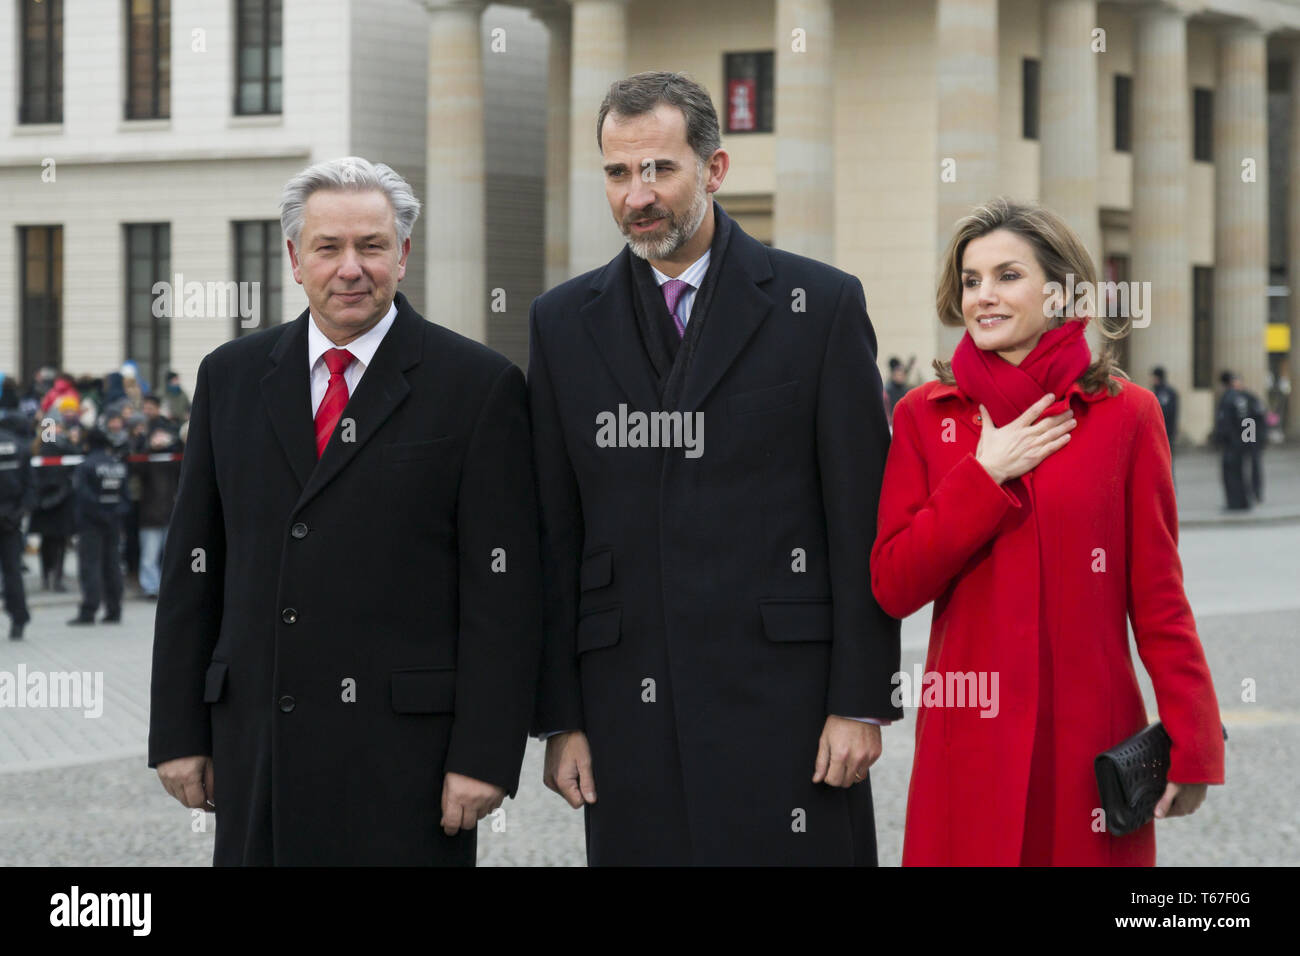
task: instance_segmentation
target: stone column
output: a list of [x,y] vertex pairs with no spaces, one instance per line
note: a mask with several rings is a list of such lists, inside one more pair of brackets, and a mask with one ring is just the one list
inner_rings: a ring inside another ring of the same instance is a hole
[[1268,265],[1268,225],[1267,58],[1264,32],[1254,24],[1235,22],[1223,27],[1218,38],[1218,81],[1214,98],[1215,240],[1213,344],[1216,374],[1225,367],[1241,374],[1246,388],[1263,397],[1266,390],[1266,344]]
[[571,62],[571,18],[568,4],[551,0],[534,9],[533,14],[546,25],[549,35],[546,142],[545,199],[545,288],[552,288],[569,277],[570,80]]
[[425,211],[426,300],[430,311],[436,311],[439,323],[480,342],[486,342],[487,317],[484,135],[484,94],[480,17],[486,3],[481,0],[423,0],[430,13],[427,115],[427,177]]
[[1132,166],[1131,281],[1151,284],[1144,325],[1130,332],[1130,368],[1126,370],[1136,382],[1145,382],[1152,366],[1164,365],[1171,384],[1188,396],[1192,389],[1191,269],[1187,241],[1187,187],[1190,158],[1189,128],[1190,96],[1187,78],[1187,45],[1185,15],[1172,7],[1152,6],[1135,12]]
[[624,243],[605,196],[601,155],[596,142],[596,116],[610,85],[627,74],[626,0],[571,0],[571,69],[569,140],[569,275],[576,275],[602,266],[618,252]]
[[1288,205],[1288,260],[1289,312],[1291,332],[1291,347],[1288,361],[1291,392],[1288,400],[1287,433],[1289,438],[1300,438],[1300,40],[1294,40],[1289,44],[1290,92],[1290,133],[1287,169]]
[[1099,267],[1101,256],[1100,230],[1097,193],[1099,128],[1097,103],[1098,91],[1097,53],[1093,53],[1091,32],[1098,24],[1096,0],[1044,0],[1042,11],[1040,158],[1040,203],[1057,213],[1077,232]]
[[833,143],[833,12],[831,0],[775,0],[775,127],[773,235],[777,247],[827,262],[833,262],[835,241]]
[[[937,123],[935,176],[937,181],[936,267],[954,232],[955,223],[977,205],[997,195],[998,125],[998,0],[937,0],[936,19]],[[936,356],[949,359],[964,330],[940,326],[937,336]]]

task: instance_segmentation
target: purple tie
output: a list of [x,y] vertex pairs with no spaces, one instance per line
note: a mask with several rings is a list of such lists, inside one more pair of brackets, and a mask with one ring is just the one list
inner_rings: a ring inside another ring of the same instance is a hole
[[669,311],[674,321],[679,338],[684,336],[684,324],[677,311],[679,301],[688,289],[693,289],[692,285],[682,280],[671,279],[662,284],[661,288]]

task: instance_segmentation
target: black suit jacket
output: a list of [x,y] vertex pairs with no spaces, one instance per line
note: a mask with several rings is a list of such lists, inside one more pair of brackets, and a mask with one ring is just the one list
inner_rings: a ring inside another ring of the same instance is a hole
[[722,269],[678,408],[704,417],[703,453],[696,459],[675,448],[600,447],[596,419],[605,412],[659,410],[654,374],[634,318],[629,250],[625,249],[603,268],[573,279],[537,298],[532,307],[529,384],[542,515],[546,640],[535,730],[584,729],[591,743],[598,801],[586,809],[591,863],[875,863],[869,782],[847,791],[811,784],[819,736],[827,715],[888,718],[902,714],[889,700],[899,661],[899,630],[871,595],[869,560],[889,436],[872,330],[859,280],[826,264],[763,246],[733,223],[730,244],[709,269]]
[[224,344],[205,358],[199,369],[177,502],[165,551],[155,634],[148,763],[201,753],[213,755],[218,822],[214,862],[266,864],[474,863],[474,832],[448,839],[438,826],[444,772],[458,772],[515,791],[533,701],[540,643],[540,600],[536,513],[524,376],[496,352],[422,319],[399,292],[396,316],[317,462],[307,363],[307,311],[290,323]]

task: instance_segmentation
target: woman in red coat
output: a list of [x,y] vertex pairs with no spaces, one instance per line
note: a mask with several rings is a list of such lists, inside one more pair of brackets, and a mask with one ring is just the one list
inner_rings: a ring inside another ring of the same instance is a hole
[[[1183,587],[1169,449],[1159,404],[1151,392],[1120,377],[1106,349],[1094,360],[1084,336],[1096,275],[1087,250],[1061,219],[1046,210],[997,200],[962,220],[947,252],[937,296],[940,320],[967,328],[950,364],[935,362],[940,378],[908,393],[896,406],[872,560],[872,588],[883,610],[902,619],[934,601],[931,637],[920,689],[900,682],[920,703],[903,854],[903,865],[1154,865],[1154,823],[1119,838],[1106,832],[1093,768],[1095,756],[1148,725],[1128,645],[1126,617],[1132,622],[1138,653],[1154,684],[1160,718],[1172,741],[1169,780],[1156,817],[1190,814],[1224,777],[1224,753],[1216,695]],[[1107,339],[1124,333],[1103,327]]]

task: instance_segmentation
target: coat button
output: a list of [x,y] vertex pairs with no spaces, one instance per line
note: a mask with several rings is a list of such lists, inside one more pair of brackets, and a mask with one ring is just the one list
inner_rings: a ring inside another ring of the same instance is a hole
[[296,622],[297,618],[297,613],[296,609],[290,607],[283,610],[282,615],[282,620],[287,624],[292,624]]
[[296,704],[295,699],[291,696],[286,695],[279,698],[278,703],[279,708],[282,712],[287,713],[291,712],[294,708]]
[[982,420],[980,414],[976,413],[972,419],[975,424],[981,424]]
[[306,524],[301,522],[298,522],[293,525],[291,529],[291,535],[296,539],[300,539],[305,538],[308,533],[308,528]]

